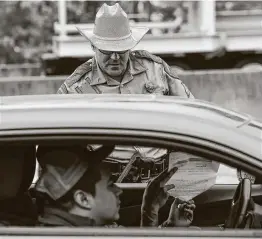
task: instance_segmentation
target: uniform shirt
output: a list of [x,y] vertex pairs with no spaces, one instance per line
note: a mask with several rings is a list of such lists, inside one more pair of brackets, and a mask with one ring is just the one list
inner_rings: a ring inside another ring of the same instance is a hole
[[62,94],[79,93],[94,93],[103,94],[107,93],[112,94],[152,94],[178,96],[189,98],[194,98],[193,96],[186,86],[179,79],[177,75],[173,73],[168,65],[160,58],[145,51],[133,51],[130,55],[127,69],[120,83],[102,72],[94,58],[81,65],[69,76],[59,89],[58,93]]
[[[162,59],[145,51],[135,51],[130,53],[130,55],[127,69],[120,83],[102,72],[97,63],[95,57],[81,65],[71,74],[61,86],[58,91],[59,94],[76,94],[74,93],[86,94],[151,94],[177,96],[188,98],[194,98],[190,91],[188,89],[178,77]],[[161,149],[145,147],[138,147],[116,146],[115,151],[108,157],[117,161],[127,162],[135,153],[139,153],[142,158],[152,158],[156,160],[167,154],[167,149]]]

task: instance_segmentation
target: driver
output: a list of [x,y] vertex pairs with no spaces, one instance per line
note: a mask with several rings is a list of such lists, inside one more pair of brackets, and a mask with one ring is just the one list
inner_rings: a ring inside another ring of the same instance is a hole
[[[111,173],[102,161],[113,151],[114,147],[102,147],[93,152],[89,151],[83,146],[63,146],[39,146],[37,152],[37,159],[43,170],[42,174],[37,182],[35,187],[39,209],[39,224],[43,226],[69,226],[73,227],[86,226],[114,226],[116,221],[119,219],[120,199],[122,191],[114,182],[111,177]],[[158,226],[158,213],[161,207],[167,202],[168,197],[167,190],[174,188],[174,185],[165,185],[178,168],[174,168],[169,171],[166,170],[149,183],[144,193],[141,209],[141,226]],[[193,202],[182,202],[175,200],[171,207],[168,219],[161,226],[189,226],[193,218],[193,211],[195,207]]]

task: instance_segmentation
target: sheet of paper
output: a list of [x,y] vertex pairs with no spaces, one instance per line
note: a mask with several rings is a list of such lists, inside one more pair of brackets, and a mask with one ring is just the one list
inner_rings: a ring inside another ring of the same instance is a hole
[[[219,166],[219,163],[196,156],[189,154],[181,152],[172,152],[169,157],[169,169],[179,165],[177,172],[173,176],[166,184],[174,184],[175,188],[169,191],[169,194],[182,200],[186,200],[186,201],[191,199],[212,187],[215,183]],[[181,164],[183,161],[188,163]]]

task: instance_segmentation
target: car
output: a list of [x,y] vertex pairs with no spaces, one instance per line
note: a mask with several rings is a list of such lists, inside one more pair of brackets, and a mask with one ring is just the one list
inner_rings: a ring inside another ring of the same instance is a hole
[[[257,214],[261,216],[262,194],[262,160],[261,156],[262,144],[262,122],[248,115],[232,111],[210,103],[194,99],[186,99],[178,97],[149,95],[83,95],[71,94],[69,95],[45,95],[11,96],[1,97],[0,147],[3,164],[2,168],[6,175],[6,182],[22,171],[21,175],[17,176],[18,181],[24,180],[23,189],[25,193],[32,182],[35,169],[35,151],[38,145],[69,142],[80,143],[84,142],[88,145],[103,145],[107,144],[122,145],[136,145],[147,147],[163,148],[169,151],[180,151],[220,163],[216,184],[195,197],[196,209],[194,215],[193,226],[201,227],[203,230],[173,229],[157,229],[139,228],[140,209],[143,193],[146,183],[118,183],[123,190],[119,224],[128,227],[137,227],[130,229],[103,229],[89,228],[88,230],[75,228],[20,228],[4,227],[0,229],[0,237],[25,235],[30,236],[58,237],[62,236],[109,237],[171,237],[185,238],[192,237],[224,238],[261,237],[262,233],[259,229],[247,228],[243,231],[237,223],[243,215],[235,210],[241,208],[246,214],[248,202],[254,201]],[[17,196],[21,185],[14,182],[8,196],[1,187],[0,199],[8,200]],[[161,209],[159,217],[161,222],[167,216],[171,201]],[[26,167],[21,166],[27,159],[31,160]],[[10,173],[6,172],[5,165],[8,161]],[[9,158],[17,158],[12,164]],[[13,169],[10,165],[21,165]],[[7,183],[0,186],[5,188]]]

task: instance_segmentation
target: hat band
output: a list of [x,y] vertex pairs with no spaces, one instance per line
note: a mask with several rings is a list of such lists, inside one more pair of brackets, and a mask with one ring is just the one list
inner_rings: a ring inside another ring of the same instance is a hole
[[130,33],[128,35],[121,37],[114,38],[104,37],[99,36],[94,34],[94,35],[97,39],[111,41],[123,40],[129,38],[131,35],[131,30]]

